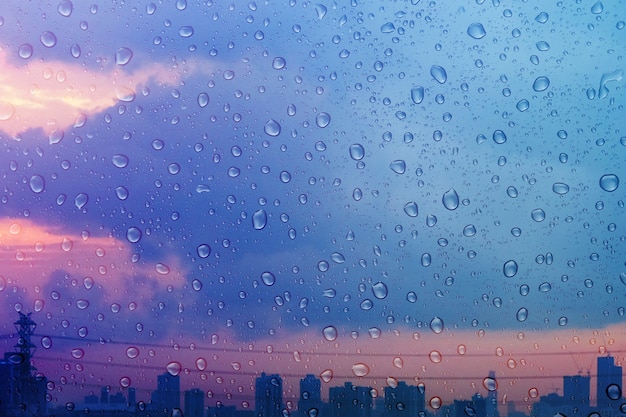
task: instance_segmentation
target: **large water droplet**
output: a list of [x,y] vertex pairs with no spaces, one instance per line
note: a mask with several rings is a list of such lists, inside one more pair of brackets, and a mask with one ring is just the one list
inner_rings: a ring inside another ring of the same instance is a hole
[[260,209],[253,214],[252,219],[253,226],[255,230],[260,230],[264,229],[267,223],[267,215],[265,211],[266,210]]
[[486,34],[486,32],[482,24],[477,22],[469,25],[467,29],[467,34],[471,37],[475,39],[479,39],[483,38]]
[[334,326],[330,325],[332,326],[328,326],[323,329],[323,334],[324,338],[328,341],[335,341],[338,335],[337,329]]
[[516,318],[519,322],[523,322],[527,320],[528,316],[528,311],[526,308],[522,307],[523,308],[520,308],[516,314]]
[[545,220],[546,215],[543,209],[538,208],[531,211],[531,218],[536,222],[541,222],[544,220]]
[[133,54],[132,50],[126,47],[122,47],[118,49],[117,50],[115,54],[115,61],[117,65],[122,66],[127,65],[131,60],[133,56]]
[[316,117],[316,123],[318,127],[323,128],[327,127],[330,123],[331,121],[331,117],[328,113],[324,112],[320,112]]
[[28,59],[32,56],[33,52],[33,46],[27,43],[26,44],[22,44],[18,49],[18,56],[23,59]]
[[197,103],[199,107],[203,108],[207,106],[209,102],[209,96],[207,93],[203,92],[201,94],[200,92],[197,98]]
[[175,376],[179,375],[182,370],[182,366],[179,362],[173,361],[166,365],[166,369],[169,374],[173,376]]
[[391,170],[398,174],[404,174],[406,171],[406,162],[403,160],[396,160],[391,162],[390,166]]
[[264,132],[269,136],[275,137],[279,135],[281,131],[281,127],[279,123],[273,119],[269,119],[271,120],[267,121],[264,127]]
[[181,27],[180,27],[178,32],[180,37],[184,38],[188,38],[194,35],[194,28],[191,26],[183,26]]
[[600,187],[605,191],[610,192],[616,191],[619,185],[619,179],[617,175],[613,174],[605,174],[600,178],[599,183]]
[[492,392],[497,390],[497,381],[495,378],[491,377],[487,377],[483,379],[483,387],[488,391]]
[[561,195],[567,194],[569,191],[569,187],[568,185],[564,183],[557,182],[553,184],[552,189],[554,193]]
[[382,33],[391,33],[395,31],[395,27],[393,23],[392,22],[388,22],[384,24],[383,24],[380,29]]
[[591,12],[594,14],[599,14],[603,12],[603,3],[600,1],[599,1],[594,4],[593,4],[591,8]]
[[43,46],[47,48],[51,48],[55,46],[57,42],[57,38],[55,34],[50,31],[46,31],[42,33],[40,37],[40,41]]
[[362,160],[364,157],[364,147],[360,144],[352,144],[349,148],[349,153],[351,158],[356,161]]
[[545,91],[549,86],[550,85],[550,81],[548,77],[544,76],[539,76],[541,77],[536,78],[534,82],[532,87],[534,91],[539,92]]
[[321,4],[316,4],[314,7],[315,11],[317,16],[320,20],[324,18],[324,17],[327,13],[327,8],[325,5]]
[[516,107],[520,112],[524,112],[529,109],[530,105],[529,106],[529,101],[525,99],[521,99],[516,105]]
[[421,104],[424,98],[424,87],[420,86],[418,86],[411,89],[411,97],[412,101],[416,104]]
[[357,363],[352,366],[352,371],[355,376],[359,377],[363,377],[368,375],[370,371],[369,367],[366,364],[362,363]]
[[466,237],[471,237],[475,235],[477,231],[476,230],[475,226],[471,224],[469,224],[465,226],[463,230],[463,235]]
[[36,174],[30,177],[29,183],[30,189],[35,193],[40,193],[44,191],[45,187],[45,181],[43,177],[39,175]]
[[538,23],[542,23],[542,24],[547,22],[549,18],[549,14],[545,12],[542,12],[538,14],[535,19]]
[[430,325],[431,330],[436,334],[439,334],[443,332],[444,328],[444,323],[442,319],[436,316],[431,320]]
[[328,383],[332,381],[333,377],[333,371],[329,369],[326,369],[320,373],[320,378],[323,382]]
[[88,195],[85,193],[80,193],[75,196],[74,202],[75,206],[79,209],[82,209],[88,202]]
[[63,0],[58,4],[57,9],[58,12],[61,16],[68,17],[72,14],[73,9],[73,5],[71,1],[69,0]]
[[407,203],[404,206],[404,211],[408,216],[413,217],[417,217],[418,215],[418,206],[416,202],[412,201]]
[[430,70],[431,75],[438,83],[443,84],[445,83],[447,79],[447,75],[446,70],[442,67],[438,65],[433,65]]
[[609,385],[606,388],[606,393],[607,397],[611,400],[618,400],[622,398],[622,391],[620,385],[614,383]]
[[261,274],[261,278],[263,283],[267,286],[273,286],[275,283],[276,279],[274,274],[270,272],[266,271]]
[[64,136],[64,131],[61,129],[56,128],[58,129],[53,129],[48,136],[48,140],[50,145],[58,144],[59,143],[63,140]]
[[451,210],[455,210],[458,208],[459,204],[459,197],[456,191],[452,188],[451,188],[443,194],[442,201],[443,204],[446,209]]
[[128,241],[132,243],[136,243],[140,241],[142,237],[142,233],[141,230],[136,227],[131,227],[129,228],[128,228],[126,236]]
[[156,272],[161,275],[166,275],[170,273],[170,269],[168,265],[161,263],[157,263],[155,267]]
[[504,263],[503,268],[503,274],[507,277],[512,277],[516,275],[518,271],[518,265],[516,261],[514,260],[509,260]]
[[385,283],[381,282],[376,282],[372,287],[372,291],[376,299],[384,299],[387,297],[388,293],[388,289]]
[[121,154],[117,154],[113,156],[112,161],[114,166],[118,168],[124,168],[128,165],[129,161],[129,158],[125,155]]

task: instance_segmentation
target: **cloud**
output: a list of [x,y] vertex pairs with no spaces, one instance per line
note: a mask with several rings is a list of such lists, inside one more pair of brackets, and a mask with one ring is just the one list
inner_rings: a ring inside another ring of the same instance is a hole
[[69,126],[83,126],[88,116],[96,114],[121,102],[133,101],[139,87],[151,81],[172,84],[178,79],[178,73],[158,64],[145,65],[132,71],[120,66],[94,71],[79,64],[50,60],[45,61],[32,59],[24,65],[19,65],[7,56],[6,52],[0,50],[0,65],[3,69],[0,75],[0,129],[13,136],[30,129],[42,128],[54,140]]

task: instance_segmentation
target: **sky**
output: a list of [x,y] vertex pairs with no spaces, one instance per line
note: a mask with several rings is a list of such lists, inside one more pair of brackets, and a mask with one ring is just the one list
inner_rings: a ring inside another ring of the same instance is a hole
[[[64,401],[79,390],[66,381],[91,387],[117,384],[126,375],[138,388],[155,387],[154,375],[179,362],[188,386],[211,387],[213,401],[231,401],[252,386],[254,375],[263,371],[296,376],[306,372],[354,377],[354,364],[369,364],[368,383],[387,384],[386,377],[426,378],[427,389],[447,401],[472,395],[491,368],[504,375],[562,375],[595,370],[593,355],[614,351],[623,361],[626,278],[623,165],[626,148],[623,83],[626,9],[621,2],[512,2],[500,1],[320,2],[122,2],[94,5],[67,1],[0,5],[0,168],[4,184],[0,193],[0,313],[5,351],[12,349],[17,311],[32,312],[37,326],[39,366],[56,385],[54,400]],[[528,401],[531,381],[522,379],[498,387],[516,401]],[[188,354],[190,345],[222,350],[206,355],[213,373],[207,375]],[[467,362],[457,352],[459,344],[505,354]],[[419,354],[423,368],[399,368],[385,355]],[[554,380],[546,379],[538,392],[553,392]],[[443,352],[444,361],[432,364],[432,351]],[[560,357],[534,355],[538,352],[562,352]]]

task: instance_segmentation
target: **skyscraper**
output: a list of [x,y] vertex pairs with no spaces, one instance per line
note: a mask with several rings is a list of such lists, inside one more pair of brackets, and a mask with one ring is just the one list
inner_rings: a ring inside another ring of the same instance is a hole
[[[489,390],[486,400],[485,404],[486,410],[486,417],[499,417],[498,407],[498,403],[497,384],[493,388]],[[489,371],[489,377],[491,381],[496,381],[495,371]]]
[[298,411],[300,417],[314,417],[320,414],[322,406],[321,393],[321,380],[310,374],[308,374],[300,380],[300,396],[298,402]]
[[597,395],[596,399],[598,409],[608,409],[619,406],[618,401],[621,397],[622,375],[622,367],[615,365],[613,356],[597,357]]
[[355,386],[350,382],[346,382],[343,387],[331,387],[329,390],[329,399],[330,403],[331,417],[368,417],[372,416],[373,404],[371,392],[371,387],[363,387]]
[[204,417],[204,392],[197,388],[185,391],[185,410],[184,417]]
[[585,410],[589,407],[590,389],[590,376],[575,375],[577,376],[563,376],[563,396],[565,401]]
[[282,411],[283,407],[282,400],[282,378],[277,374],[266,375],[264,372],[260,377],[256,378],[255,389],[255,417],[282,417]]
[[158,381],[157,390],[152,393],[152,406],[159,412],[166,410],[170,411],[175,408],[180,408],[180,376],[173,376],[167,372],[158,376]]

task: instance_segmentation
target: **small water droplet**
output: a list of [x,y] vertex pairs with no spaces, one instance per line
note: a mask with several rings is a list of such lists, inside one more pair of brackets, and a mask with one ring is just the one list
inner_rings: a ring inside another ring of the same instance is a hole
[[280,70],[284,68],[286,66],[286,62],[285,58],[281,57],[275,57],[272,62],[272,68],[276,70]]
[[375,298],[380,299],[384,299],[387,297],[388,293],[388,289],[385,283],[381,282],[376,282],[371,288]]
[[411,89],[411,98],[414,104],[420,104],[423,102],[424,96],[424,87],[420,86],[418,86]]
[[52,145],[60,143],[63,140],[64,136],[64,131],[61,129],[53,129],[48,136],[49,144]]
[[429,401],[429,406],[433,409],[437,410],[441,408],[442,404],[442,400],[441,398],[437,396],[433,396]]
[[180,37],[184,38],[188,38],[194,35],[194,28],[191,26],[183,26],[181,27],[180,27],[178,32]]
[[203,92],[201,94],[200,92],[197,98],[197,103],[199,107],[203,108],[207,106],[210,100],[209,96],[207,93]]
[[443,358],[442,359],[442,354],[438,351],[436,350],[434,350],[429,353],[429,358],[431,362],[437,364],[441,362]]
[[129,158],[125,155],[121,154],[117,154],[113,156],[112,161],[114,166],[118,168],[124,168],[128,165],[129,161]]
[[132,347],[128,347],[126,351],[126,356],[131,359],[134,359],[138,357],[139,355],[139,350],[137,347],[131,346]]
[[18,56],[23,59],[28,59],[32,56],[33,52],[33,46],[27,43],[26,44],[22,44],[18,49]]
[[36,174],[30,177],[29,184],[31,191],[38,194],[39,193],[43,192],[45,189],[45,181],[43,177],[37,174]]
[[327,13],[327,8],[325,5],[321,4],[316,4],[314,7],[315,11],[317,16],[320,20],[324,18],[324,17]]
[[58,4],[57,9],[58,12],[61,16],[68,17],[72,14],[73,9],[73,5],[71,1],[69,0],[63,0]]
[[161,275],[166,275],[170,273],[170,269],[168,265],[161,263],[157,263],[155,267],[157,273]]
[[542,24],[547,22],[549,18],[549,14],[545,12],[541,12],[535,17],[535,21],[539,22],[537,23],[542,23]]
[[444,323],[442,319],[436,316],[431,320],[430,325],[431,330],[436,334],[439,334],[443,332],[444,328]]
[[326,369],[320,373],[320,378],[323,382],[328,383],[332,381],[333,377],[333,371],[329,369]]
[[207,244],[201,244],[196,248],[198,256],[203,259],[208,257],[210,255],[211,251],[211,249],[209,245]]
[[465,226],[463,230],[463,235],[466,237],[470,237],[474,236],[477,232],[475,226],[471,224],[469,224]]
[[142,237],[142,233],[141,230],[136,227],[129,227],[127,231],[126,237],[128,241],[132,243],[136,243],[140,241]]
[[440,84],[444,84],[447,80],[447,75],[446,70],[442,67],[438,65],[433,65],[430,70],[430,73],[433,78]]
[[383,24],[380,29],[382,33],[386,33],[385,34],[394,32],[395,31],[395,27],[393,23],[392,22],[388,22],[384,24]]
[[467,34],[471,37],[475,39],[479,39],[483,38],[486,34],[486,32],[482,24],[477,22],[469,25],[467,29]]
[[497,390],[497,381],[495,378],[491,377],[485,377],[483,380],[483,387],[488,390],[488,391],[493,392]]
[[521,99],[516,105],[516,107],[520,112],[524,112],[529,109],[530,105],[529,106],[529,101],[525,99]]
[[492,135],[492,137],[493,141],[497,144],[503,144],[507,141],[507,137],[505,133],[501,130],[495,130]]
[[404,174],[406,171],[406,162],[403,160],[395,160],[390,163],[390,167],[392,171],[393,171],[397,174]]
[[621,399],[622,395],[622,391],[620,385],[614,383],[610,384],[606,387],[606,393],[607,397],[611,400],[617,400]]
[[71,350],[71,354],[74,359],[81,359],[84,355],[84,350],[80,348],[75,348]]
[[88,202],[88,195],[85,193],[80,193],[75,196],[74,203],[75,205],[79,210],[83,208]]
[[593,4],[591,8],[591,12],[594,14],[599,14],[603,12],[603,3],[600,1],[599,1],[594,4]]
[[338,335],[337,329],[333,326],[328,326],[323,329],[323,334],[324,338],[328,341],[335,341]]

